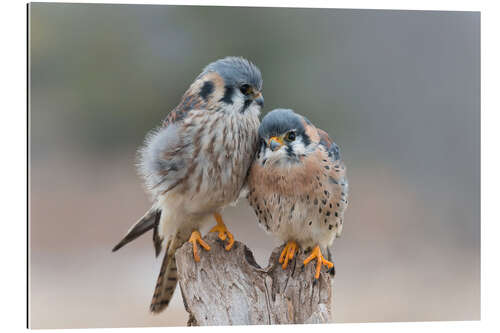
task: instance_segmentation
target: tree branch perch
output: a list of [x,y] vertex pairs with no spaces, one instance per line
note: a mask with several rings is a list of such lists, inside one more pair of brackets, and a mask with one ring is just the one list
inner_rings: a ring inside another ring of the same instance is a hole
[[318,280],[314,280],[315,264],[309,264],[304,267],[302,263],[306,256],[300,249],[284,271],[278,261],[282,247],[274,249],[269,260],[268,267],[262,268],[257,264],[251,251],[242,243],[236,240],[231,251],[225,251],[223,242],[219,240],[216,233],[211,233],[203,239],[212,247],[210,251],[200,251],[201,260],[197,263],[193,259],[191,243],[187,242],[176,253],[179,282],[185,307],[190,316],[188,325],[230,325],[275,324],[322,323],[332,322],[333,288],[331,275],[323,271]]

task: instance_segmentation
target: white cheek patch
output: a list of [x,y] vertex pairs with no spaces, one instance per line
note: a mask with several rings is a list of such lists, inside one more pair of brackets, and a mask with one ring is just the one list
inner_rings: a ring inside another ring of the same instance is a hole
[[302,137],[298,137],[296,140],[291,143],[291,146],[295,155],[299,156],[305,154],[306,152],[306,148],[302,139]]
[[238,112],[243,108],[244,103],[244,99],[241,94],[233,94],[232,99],[231,98],[232,103],[230,104],[225,104],[224,108],[227,112],[231,113]]
[[275,151],[270,150],[272,149],[266,148],[264,155],[264,159],[269,161],[270,162],[276,161],[281,159],[286,158],[287,155],[286,150],[286,146],[282,146],[281,148]]
[[[287,152],[288,146],[285,144],[277,150],[273,151],[267,147],[264,153],[261,157],[263,164],[271,166],[280,166],[284,167],[289,166],[289,163],[281,163],[293,159],[293,157],[290,157]],[[308,149],[304,144],[301,137],[300,137],[293,141],[290,145],[296,158],[298,158],[311,152],[311,149]]]

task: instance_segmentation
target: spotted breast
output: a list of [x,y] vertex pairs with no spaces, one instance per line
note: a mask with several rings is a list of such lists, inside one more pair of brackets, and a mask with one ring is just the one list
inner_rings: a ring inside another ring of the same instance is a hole
[[332,244],[336,236],[340,236],[343,227],[344,213],[348,203],[348,185],[345,166],[341,158],[339,148],[330,138],[327,133],[317,128],[304,117],[289,110],[277,109],[264,117],[259,130],[261,144],[255,160],[251,167],[248,180],[249,192],[248,199],[258,218],[260,225],[268,232],[274,235],[293,248],[300,247],[307,249],[318,247],[317,252],[326,251]]

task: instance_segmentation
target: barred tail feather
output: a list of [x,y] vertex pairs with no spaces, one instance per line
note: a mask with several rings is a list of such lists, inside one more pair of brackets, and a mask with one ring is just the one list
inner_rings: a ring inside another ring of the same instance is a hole
[[128,231],[124,238],[112,249],[112,253],[118,250],[125,245],[139,237],[148,231],[154,228],[154,234],[153,239],[155,246],[156,255],[158,256],[162,241],[161,237],[158,234],[157,230],[161,215],[161,211],[153,206],[145,213],[143,217],[136,222]]
[[177,242],[173,241],[167,247],[158,278],[150,307],[150,311],[155,314],[163,311],[169,304],[175,290],[177,283],[177,270],[175,258],[175,251],[179,246]]

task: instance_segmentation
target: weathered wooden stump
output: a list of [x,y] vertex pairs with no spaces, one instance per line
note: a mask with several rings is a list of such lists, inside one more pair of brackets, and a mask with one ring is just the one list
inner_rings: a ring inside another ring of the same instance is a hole
[[311,263],[304,267],[302,263],[307,256],[300,250],[284,271],[278,261],[283,247],[276,248],[272,253],[267,268],[261,268],[256,262],[251,251],[243,243],[236,241],[231,251],[225,251],[223,242],[219,240],[217,233],[211,233],[203,238],[211,247],[211,251],[201,250],[199,263],[193,260],[191,243],[184,244],[176,253],[176,259],[179,277],[179,282],[185,307],[190,316],[188,325],[234,325],[269,324],[327,323],[332,322],[333,288],[333,277],[323,270],[318,280],[314,280],[315,264]]

